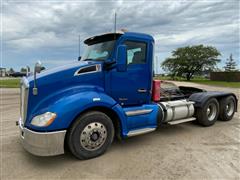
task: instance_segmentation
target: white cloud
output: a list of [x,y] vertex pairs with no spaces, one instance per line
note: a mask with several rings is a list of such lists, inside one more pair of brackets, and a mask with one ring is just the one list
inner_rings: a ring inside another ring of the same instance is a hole
[[[168,54],[175,48],[192,44],[209,44],[215,46],[220,49],[226,57],[232,52],[235,58],[239,60],[239,2],[234,0],[226,1],[222,0],[206,1],[107,1],[92,1],[88,2],[80,1],[64,1],[60,2],[52,1],[32,1],[28,3],[9,2],[5,2],[3,6],[3,44],[5,48],[5,56],[13,61],[18,61],[20,54],[28,54],[29,60],[35,58],[35,54],[30,54],[37,50],[45,53],[45,55],[53,60],[51,53],[58,52],[59,56],[54,58],[59,61],[59,57],[67,59],[71,59],[78,43],[77,39],[78,33],[83,38],[96,34],[109,31],[113,31],[113,19],[114,11],[117,11],[118,23],[117,28],[126,28],[130,31],[144,32],[153,35],[156,40],[156,46],[155,50],[162,60],[165,58],[163,54]],[[15,58],[13,53],[17,53]]]

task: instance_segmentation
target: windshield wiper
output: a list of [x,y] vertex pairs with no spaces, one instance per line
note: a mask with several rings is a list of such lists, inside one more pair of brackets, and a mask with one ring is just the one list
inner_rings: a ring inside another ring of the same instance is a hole
[[105,59],[98,58],[96,59],[89,58],[82,60],[85,61],[93,61],[91,60],[98,61],[105,61]]
[[94,59],[88,58],[81,61],[90,61]]

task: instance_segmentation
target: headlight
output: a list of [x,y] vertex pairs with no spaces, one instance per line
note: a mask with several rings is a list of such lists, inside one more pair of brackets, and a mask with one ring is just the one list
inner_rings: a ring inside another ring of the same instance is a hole
[[56,117],[56,114],[51,112],[46,112],[46,113],[36,116],[32,119],[31,123],[32,125],[41,127],[48,126],[53,122]]

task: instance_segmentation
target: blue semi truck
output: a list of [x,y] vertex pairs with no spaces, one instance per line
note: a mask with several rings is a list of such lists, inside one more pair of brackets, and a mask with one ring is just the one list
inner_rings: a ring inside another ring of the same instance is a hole
[[158,89],[158,85],[154,84],[153,73],[154,41],[153,37],[147,34],[128,32],[115,32],[94,36],[85,40],[86,49],[80,60],[74,63],[41,72],[41,65],[37,62],[33,75],[25,77],[21,80],[21,107],[20,109],[21,115],[20,119],[16,122],[20,130],[20,135],[23,147],[32,154],[40,156],[48,156],[62,154],[68,149],[75,157],[82,159],[87,159],[96,157],[102,155],[109,147],[115,137],[122,139],[154,131],[163,124],[168,124],[172,125],[191,121],[195,121],[204,126],[211,126],[219,119],[224,121],[231,120],[237,110],[237,98],[233,93],[217,92],[208,92],[200,89],[188,87],[182,87],[178,89],[178,93],[174,92],[168,91],[168,96],[160,95]]

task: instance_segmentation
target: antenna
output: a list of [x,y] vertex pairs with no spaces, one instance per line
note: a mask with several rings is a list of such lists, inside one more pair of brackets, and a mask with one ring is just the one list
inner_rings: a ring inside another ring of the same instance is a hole
[[79,51],[79,58],[80,56],[80,34],[79,37],[79,43],[78,41],[79,49],[78,48]]
[[115,10],[114,15],[114,40],[116,40],[116,28],[117,14]]
[[80,42],[81,42],[80,38],[80,34],[79,33],[79,37],[78,48],[78,55],[79,53],[78,57],[78,61],[82,60],[81,59],[80,52]]
[[114,33],[116,33],[116,25],[117,21],[116,23],[117,19],[117,14],[115,10],[114,19]]

